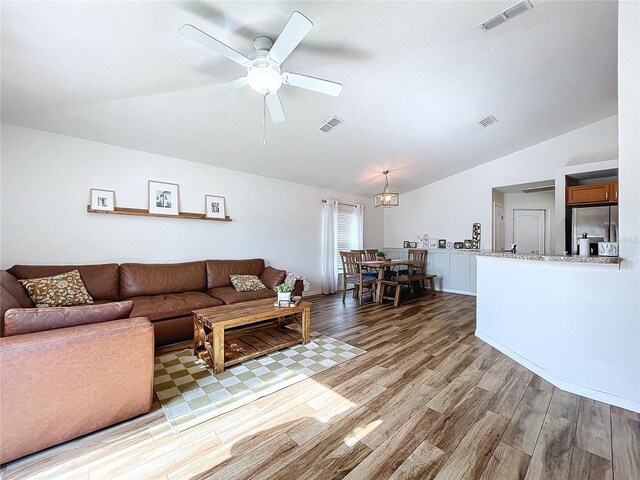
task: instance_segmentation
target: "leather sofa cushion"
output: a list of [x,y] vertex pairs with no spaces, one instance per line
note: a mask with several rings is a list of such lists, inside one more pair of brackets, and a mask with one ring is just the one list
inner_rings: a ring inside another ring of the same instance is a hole
[[286,271],[284,270],[276,269],[270,266],[267,266],[260,275],[260,279],[267,288],[273,289],[277,286],[283,283],[286,277]]
[[239,292],[230,286],[213,288],[208,291],[208,294],[217,299],[221,300],[226,304],[231,304],[267,298],[276,298],[276,293],[272,290],[266,289],[244,292]]
[[4,287],[0,285],[0,307],[1,311],[0,324],[0,337],[4,337],[4,318],[6,311],[11,309],[20,308],[20,305],[17,301]]
[[[12,274],[3,270],[0,273],[0,284],[15,300],[18,304],[18,307],[25,307],[23,308],[33,307],[34,305],[27,291]],[[5,310],[3,305],[3,315]],[[17,308],[16,306],[11,308]]]
[[129,301],[115,302],[98,305],[87,305],[67,307],[27,308],[20,308],[7,310],[4,321],[5,336],[11,336],[56,329],[128,318],[133,308],[133,303]]
[[120,293],[122,299],[134,297],[189,292],[204,292],[206,288],[205,263],[200,261],[186,263],[170,264],[147,264],[125,263],[120,266]]
[[207,289],[219,287],[231,286],[230,275],[234,274],[239,275],[255,275],[259,277],[262,273],[265,267],[263,259],[248,259],[244,260],[206,260],[207,285]]
[[78,270],[88,292],[94,300],[110,300],[115,301],[119,300],[119,287],[120,277],[118,264],[102,264],[100,265],[78,265],[56,266],[20,265],[15,265],[8,270],[9,273],[18,279],[27,279],[48,277],[72,271],[73,270]]
[[215,306],[223,305],[222,301],[212,297],[202,292],[186,292],[188,293],[169,294],[149,296],[143,296],[130,298],[134,305],[131,314],[132,317],[147,317],[150,321],[162,320],[181,316],[190,315],[192,311]]

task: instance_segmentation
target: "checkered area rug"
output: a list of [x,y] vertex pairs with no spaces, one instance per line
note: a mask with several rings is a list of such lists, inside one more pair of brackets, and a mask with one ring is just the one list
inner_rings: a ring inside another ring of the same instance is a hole
[[189,349],[155,358],[154,390],[173,429],[177,431],[182,431],[206,420],[222,414],[296,383],[366,352],[362,350],[330,337],[313,332],[311,341],[305,345],[297,345],[253,359],[231,367],[220,374],[215,375],[209,366],[193,354],[193,350]]

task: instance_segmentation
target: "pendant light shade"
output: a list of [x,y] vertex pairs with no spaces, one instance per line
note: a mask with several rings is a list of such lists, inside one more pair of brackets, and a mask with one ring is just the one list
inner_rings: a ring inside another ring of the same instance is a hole
[[399,194],[397,193],[390,192],[388,185],[388,175],[389,171],[387,170],[382,173],[385,175],[385,187],[383,192],[375,195],[374,198],[374,207],[381,207],[385,208],[394,207],[399,205]]

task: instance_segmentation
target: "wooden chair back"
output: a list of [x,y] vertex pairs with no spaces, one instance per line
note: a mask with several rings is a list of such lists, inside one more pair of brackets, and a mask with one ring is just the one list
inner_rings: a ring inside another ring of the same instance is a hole
[[378,249],[365,249],[365,252],[364,257],[366,261],[374,261],[378,260],[377,255]]
[[363,249],[352,249],[351,252],[354,253],[358,253],[360,256],[361,260],[365,260],[365,250]]
[[413,269],[419,269],[422,273],[426,273],[426,265],[428,250],[424,249],[408,249],[408,259],[413,262]]
[[340,252],[341,257],[345,276],[359,276],[361,266],[359,262],[362,260],[362,254],[357,251],[353,252]]

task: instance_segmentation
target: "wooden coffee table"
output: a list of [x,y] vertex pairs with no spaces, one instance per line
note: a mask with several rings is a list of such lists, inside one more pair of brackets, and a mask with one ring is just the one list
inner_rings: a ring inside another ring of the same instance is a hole
[[[310,339],[310,321],[311,303],[301,300],[295,307],[274,307],[275,298],[213,307],[192,312],[194,319],[194,352],[214,369],[214,373],[222,373],[226,367],[299,343],[306,344]],[[286,327],[284,316],[302,314],[301,332]]]

